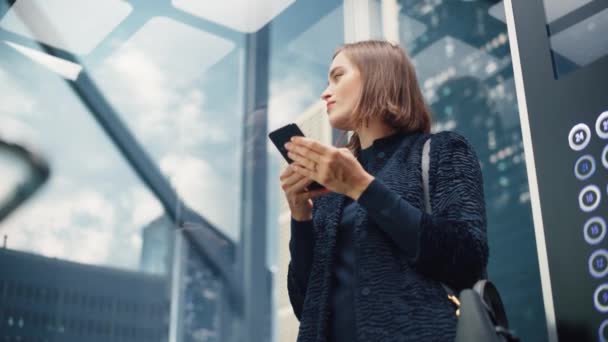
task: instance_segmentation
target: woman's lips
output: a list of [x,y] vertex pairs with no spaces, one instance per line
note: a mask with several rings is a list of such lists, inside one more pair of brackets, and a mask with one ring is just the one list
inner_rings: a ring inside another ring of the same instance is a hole
[[336,103],[334,102],[328,102],[327,105],[327,110],[328,110]]

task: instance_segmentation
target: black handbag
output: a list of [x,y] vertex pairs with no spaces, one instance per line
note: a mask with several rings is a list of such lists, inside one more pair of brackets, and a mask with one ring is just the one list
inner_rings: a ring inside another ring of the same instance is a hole
[[[501,298],[495,286],[488,280],[483,279],[476,282],[474,286],[470,289],[464,289],[458,297],[451,288],[442,283],[448,297],[456,306],[456,311],[455,313],[458,317],[455,342],[474,342],[478,341],[489,342],[520,342],[519,338],[509,328],[508,321]],[[430,137],[425,143],[423,147],[422,158],[422,168],[423,192],[425,203],[425,209],[427,213],[431,213],[429,190],[429,169],[430,157],[429,153],[430,147]]]

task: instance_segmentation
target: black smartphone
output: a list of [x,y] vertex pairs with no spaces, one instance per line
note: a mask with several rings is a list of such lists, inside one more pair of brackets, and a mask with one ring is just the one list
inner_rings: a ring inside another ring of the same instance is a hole
[[[277,148],[286,161],[290,164],[294,161],[288,157],[288,152],[284,146],[294,136],[300,136],[304,137],[304,135],[297,125],[292,123],[275,130],[268,135],[270,139]],[[307,188],[311,190],[323,189],[324,187],[320,184],[313,181]]]

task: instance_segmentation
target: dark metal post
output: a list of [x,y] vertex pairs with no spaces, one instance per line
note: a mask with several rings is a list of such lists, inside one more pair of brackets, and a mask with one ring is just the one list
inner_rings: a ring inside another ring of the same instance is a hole
[[269,52],[270,27],[267,25],[256,33],[248,34],[246,38],[245,63],[245,110],[243,140],[243,156],[241,228],[241,235],[238,260],[242,276],[243,296],[243,318],[242,341],[270,342],[272,321],[271,316],[271,275],[266,262],[267,223],[266,219],[267,205],[267,154],[266,149],[268,84],[269,72]]

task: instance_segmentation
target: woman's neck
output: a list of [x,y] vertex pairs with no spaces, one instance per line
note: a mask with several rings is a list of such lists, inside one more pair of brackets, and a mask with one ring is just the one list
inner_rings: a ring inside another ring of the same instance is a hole
[[375,140],[388,136],[395,133],[395,129],[383,123],[377,122],[374,123],[370,122],[371,123],[367,126],[362,127],[356,130],[357,135],[358,134],[362,150],[371,146]]

